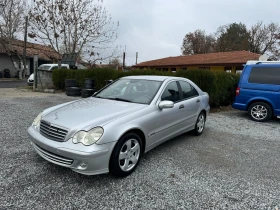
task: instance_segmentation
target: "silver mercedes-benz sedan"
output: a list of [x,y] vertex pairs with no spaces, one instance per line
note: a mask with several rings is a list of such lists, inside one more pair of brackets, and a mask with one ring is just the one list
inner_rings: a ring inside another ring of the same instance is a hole
[[38,154],[48,161],[58,165],[70,168],[76,172],[88,175],[92,175],[111,172],[115,176],[126,176],[133,172],[137,166],[143,153],[148,151],[160,144],[183,133],[190,131],[197,135],[202,134],[209,111],[209,96],[190,80],[178,77],[154,76],[129,76],[117,80],[93,95],[92,97],[78,100],[48,108],[38,115],[28,130],[32,145]]

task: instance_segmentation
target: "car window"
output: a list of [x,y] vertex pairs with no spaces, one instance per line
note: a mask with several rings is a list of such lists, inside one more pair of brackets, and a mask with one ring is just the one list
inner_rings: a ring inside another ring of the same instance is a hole
[[250,76],[248,81],[249,83],[266,84],[274,84],[276,85],[280,84],[280,68],[278,67],[253,67],[251,71]]
[[50,70],[51,68],[51,66],[47,65],[41,65],[41,67],[40,65],[38,69],[41,70]]
[[179,101],[180,97],[179,96],[179,91],[177,83],[174,81],[175,82],[170,82],[166,87],[161,97],[162,102],[164,100],[166,100],[175,102]]
[[191,85],[187,82],[183,81],[179,81],[180,87],[181,85],[182,93],[183,100],[186,99],[198,96],[199,95],[196,89]]
[[58,69],[58,66],[54,66],[50,69],[53,70]]
[[60,67],[63,69],[69,69],[65,66]]
[[148,104],[152,101],[158,90],[161,85],[161,81],[156,81],[141,79],[121,79],[111,84],[96,95],[94,96],[97,97],[118,100],[125,100],[128,102],[138,103],[143,104]]

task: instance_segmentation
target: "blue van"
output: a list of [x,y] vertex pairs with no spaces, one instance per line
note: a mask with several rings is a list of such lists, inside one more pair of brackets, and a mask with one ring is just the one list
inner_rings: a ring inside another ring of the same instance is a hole
[[248,61],[243,70],[240,78],[238,86],[236,90],[236,95],[235,100],[232,107],[236,109],[247,111],[252,120],[260,122],[266,121],[270,120],[272,116],[280,116],[280,62],[274,61]]

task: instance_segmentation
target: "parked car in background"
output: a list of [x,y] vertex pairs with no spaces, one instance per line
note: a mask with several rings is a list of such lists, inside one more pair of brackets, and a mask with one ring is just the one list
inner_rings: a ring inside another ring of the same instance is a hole
[[[43,64],[39,66],[38,69],[39,70],[43,70],[52,71],[56,69],[58,69],[58,64]],[[61,64],[61,69],[68,69],[71,67],[67,64]]]
[[[38,69],[38,70],[47,71],[52,71],[56,69],[58,69],[58,64],[43,64],[39,66]],[[33,86],[34,82],[34,74],[32,73],[29,77],[27,81],[27,83],[29,86]],[[64,69],[69,69],[69,65],[67,64],[61,64],[61,68]]]
[[236,95],[235,100],[232,107],[236,109],[247,111],[252,120],[260,122],[266,121],[270,120],[272,116],[280,116],[280,62],[270,61],[248,61],[244,68],[243,72],[242,72],[238,86],[236,90]]
[[34,82],[34,74],[32,73],[27,80],[27,84],[30,86],[33,86]]
[[28,130],[29,135],[34,148],[39,155],[45,159],[58,165],[70,168],[79,173],[90,175],[105,173],[109,172],[117,176],[124,176],[128,175],[134,171],[138,164],[142,154],[150,150],[160,144],[183,133],[190,131],[197,135],[203,134],[205,124],[210,108],[208,94],[202,91],[198,86],[188,79],[177,77],[153,76],[131,76],[122,78],[113,82],[89,98],[70,102],[46,109],[38,115]]

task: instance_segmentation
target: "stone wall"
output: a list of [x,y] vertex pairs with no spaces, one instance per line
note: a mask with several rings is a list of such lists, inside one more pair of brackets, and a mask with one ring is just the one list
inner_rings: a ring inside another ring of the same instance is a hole
[[52,80],[52,71],[46,71],[38,70],[38,72],[37,79],[38,77],[37,89],[41,90],[50,89],[54,89],[55,87]]

